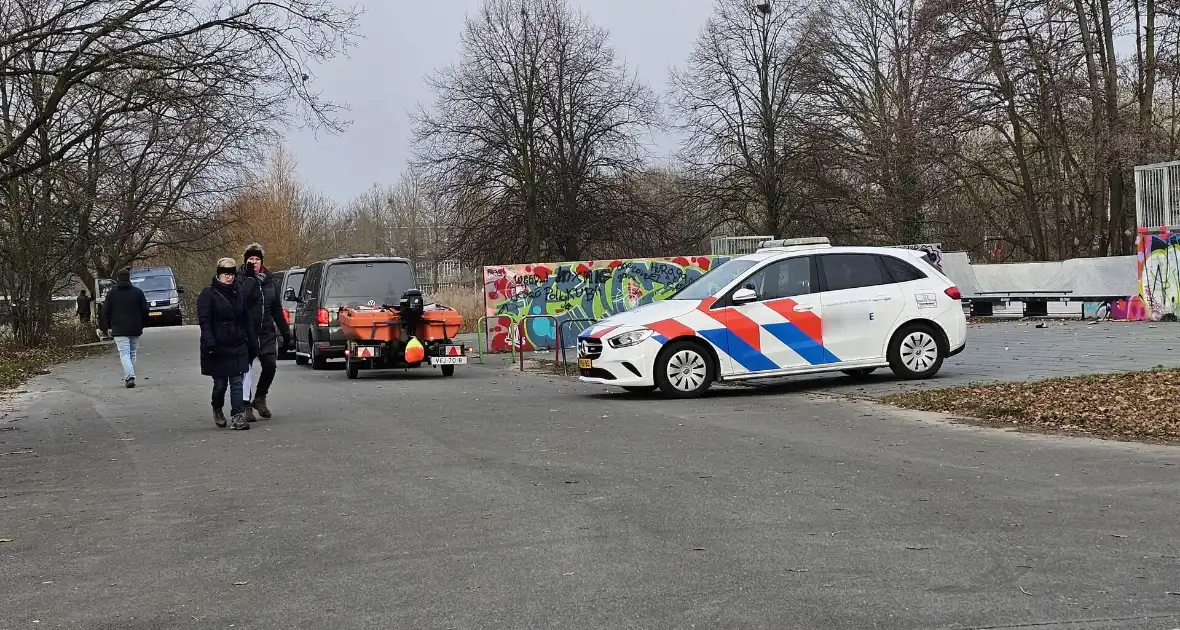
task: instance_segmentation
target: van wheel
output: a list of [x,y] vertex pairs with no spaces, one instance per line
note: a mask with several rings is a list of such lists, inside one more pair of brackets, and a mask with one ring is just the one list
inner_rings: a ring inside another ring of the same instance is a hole
[[709,388],[715,378],[713,363],[709,354],[700,344],[693,341],[684,340],[670,344],[661,352],[656,361],[655,372],[655,381],[660,390],[667,395],[676,398],[694,398],[703,395]]
[[326,360],[317,355],[314,344],[309,343],[309,349],[311,357],[310,359],[311,365],[313,370],[322,370],[326,369]]
[[916,323],[903,326],[894,336],[890,343],[887,356],[892,371],[900,378],[911,380],[926,379],[932,377],[941,368],[945,352],[939,345],[935,331],[927,324]]

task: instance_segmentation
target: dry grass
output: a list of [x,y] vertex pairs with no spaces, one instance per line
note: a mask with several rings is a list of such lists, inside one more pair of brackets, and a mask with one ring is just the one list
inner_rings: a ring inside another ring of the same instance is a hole
[[471,333],[476,331],[479,318],[485,315],[484,294],[477,289],[473,288],[468,290],[454,289],[445,290],[426,296],[426,303],[436,302],[441,305],[457,310],[465,318],[460,333]]
[[51,341],[43,347],[35,348],[21,348],[12,344],[11,340],[0,334],[0,392],[19,387],[32,377],[46,372],[50,366],[69,361],[104,354],[110,351],[110,345],[76,347],[80,344],[88,344],[98,340],[93,326],[83,327],[74,315],[64,313],[55,315]]
[[1060,378],[1031,382],[1007,383],[904,393],[885,397],[884,402],[900,407],[957,414],[976,419],[988,425],[1125,440],[1180,443],[1180,407],[1171,404],[1180,385],[1180,369],[1157,369],[1153,371]]

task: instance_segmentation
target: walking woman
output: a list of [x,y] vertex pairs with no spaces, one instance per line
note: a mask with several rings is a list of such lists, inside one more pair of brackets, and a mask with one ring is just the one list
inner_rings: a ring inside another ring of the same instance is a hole
[[[258,365],[252,360],[244,381],[244,392],[247,420],[253,423],[255,410],[264,419],[272,418],[272,414],[267,404],[267,398],[277,370],[277,357],[280,336],[283,348],[290,344],[290,329],[283,312],[279,284],[274,281],[274,275],[263,264],[265,252],[261,244],[254,242],[245,249],[239,279],[239,286],[258,341],[256,356]],[[257,390],[252,389],[256,382]]]
[[214,420],[218,427],[225,427],[227,423],[223,410],[226,390],[230,392],[231,428],[237,430],[249,430],[243,396],[243,376],[248,370],[257,350],[257,338],[249,318],[237,281],[237,264],[231,257],[218,260],[215,275],[211,284],[203,289],[196,302],[200,329],[201,374],[213,377],[212,403]]

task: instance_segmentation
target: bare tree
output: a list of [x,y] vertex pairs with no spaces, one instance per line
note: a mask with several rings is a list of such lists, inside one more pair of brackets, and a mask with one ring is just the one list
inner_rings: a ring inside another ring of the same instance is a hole
[[[204,239],[216,225],[209,208],[242,177],[243,167],[283,124],[298,120],[335,129],[345,123],[332,117],[340,108],[310,91],[310,63],[329,58],[349,42],[357,14],[322,0],[231,1],[211,6],[197,0],[0,0],[0,181],[11,193],[0,204],[0,245],[9,269],[22,269],[24,260],[51,258],[86,281],[151,253],[153,248],[167,245],[174,249]],[[20,285],[16,299],[42,311],[48,309],[50,278]],[[53,218],[26,227],[57,226],[57,234],[35,238],[19,236],[31,203]]]
[[471,261],[520,261],[581,256],[589,243],[625,222],[633,228],[645,225],[626,206],[612,205],[623,180],[641,164],[641,134],[657,121],[658,112],[648,91],[615,60],[604,32],[561,0],[488,0],[466,25],[462,40],[463,60],[427,79],[437,96],[433,109],[415,116],[416,164],[446,206],[448,225],[455,230],[460,256]]
[[686,140],[681,153],[695,179],[703,186],[695,195],[701,204],[714,204],[725,211],[719,221],[738,220],[754,233],[790,236],[814,230],[804,177],[799,176],[809,167],[814,153],[803,130],[804,68],[814,60],[801,42],[814,13],[810,4],[791,0],[768,0],[760,5],[746,0],[716,0],[713,15],[708,19],[687,62],[671,76],[673,111]]
[[938,168],[954,151],[953,137],[965,130],[962,104],[947,78],[953,76],[953,50],[940,46],[939,32],[944,28],[938,6],[918,0],[837,0],[822,7],[806,38],[812,61],[805,68],[810,89],[808,127],[816,139],[812,146],[827,146],[825,167],[818,174],[826,189],[839,191],[864,229],[863,235],[898,243],[925,243],[932,199],[946,193]]
[[[146,109],[179,86],[209,79],[200,72],[234,59],[237,73],[220,78],[226,82],[237,79],[255,98],[301,105],[304,121],[336,128],[342,123],[333,117],[341,108],[311,91],[311,63],[328,59],[349,43],[359,12],[336,7],[330,0],[232,0],[210,4],[197,0],[0,0],[0,81],[35,75],[55,78],[47,87],[42,109],[22,122],[0,148],[0,183],[27,174],[63,158],[116,117]],[[22,148],[45,126],[53,126],[51,150],[33,159],[19,159]],[[71,116],[94,89],[118,95],[88,117]],[[125,82],[110,80],[112,76],[124,77]]]

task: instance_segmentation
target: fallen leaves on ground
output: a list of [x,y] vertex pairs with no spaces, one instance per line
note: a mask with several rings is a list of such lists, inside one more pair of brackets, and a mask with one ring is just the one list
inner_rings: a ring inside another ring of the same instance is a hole
[[886,397],[883,402],[904,408],[951,413],[978,419],[988,424],[1125,440],[1161,442],[1180,442],[1180,407],[1170,404],[1180,386],[1180,369],[1158,369],[1152,371],[1059,378],[1040,381],[995,384],[903,393]]
[[18,387],[34,376],[44,373],[50,366],[77,359],[100,355],[109,351],[110,347],[105,345],[76,347],[72,346],[57,347],[55,346],[24,348],[8,345],[0,345],[0,391]]

